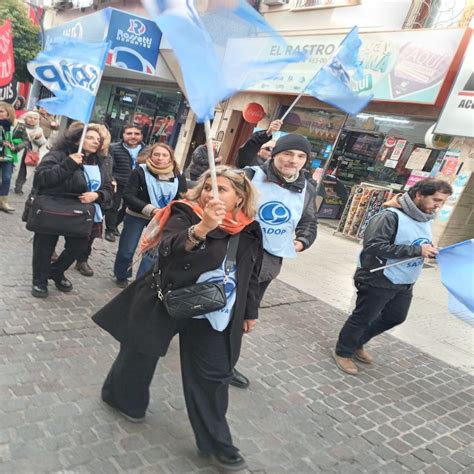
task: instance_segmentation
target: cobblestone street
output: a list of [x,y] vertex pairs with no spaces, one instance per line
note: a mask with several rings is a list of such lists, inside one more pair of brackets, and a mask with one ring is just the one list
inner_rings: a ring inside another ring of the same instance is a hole
[[[373,366],[364,366],[360,377],[346,376],[334,367],[331,351],[345,314],[313,297],[278,281],[270,286],[256,330],[245,339],[238,368],[252,380],[249,390],[231,389],[229,419],[235,442],[246,458],[251,472],[268,473],[360,472],[389,473],[405,472],[448,473],[472,472],[473,398],[473,377],[386,334],[369,344],[376,361]],[[20,221],[23,199],[12,198],[17,214],[0,216],[0,414],[0,473],[112,473],[119,472],[156,473],[212,473],[218,471],[197,455],[183,400],[176,339],[158,368],[152,387],[152,399],[146,422],[139,425],[130,423],[106,407],[99,398],[101,384],[117,352],[118,343],[91,322],[90,315],[119,292],[110,278],[116,245],[97,240],[90,263],[96,272],[93,278],[82,277],[73,267],[67,272],[74,285],[73,293],[63,294],[50,285],[49,299],[39,300],[30,296],[31,268],[31,235]]]

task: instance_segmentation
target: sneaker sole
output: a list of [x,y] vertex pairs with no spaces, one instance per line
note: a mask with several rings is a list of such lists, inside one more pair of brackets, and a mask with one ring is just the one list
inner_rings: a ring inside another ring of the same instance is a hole
[[359,371],[355,372],[352,372],[348,371],[342,367],[339,363],[337,359],[337,354],[334,352],[336,351],[332,351],[332,356],[335,362],[337,367],[343,372],[349,375],[353,375],[355,376],[359,375]]
[[58,291],[65,293],[68,293],[72,291],[73,289],[73,287],[72,286],[68,288],[60,287],[57,285],[55,285]]

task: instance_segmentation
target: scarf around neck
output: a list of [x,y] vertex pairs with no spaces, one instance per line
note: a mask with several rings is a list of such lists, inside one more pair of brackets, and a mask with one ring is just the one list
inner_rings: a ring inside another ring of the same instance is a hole
[[415,220],[419,222],[427,222],[435,218],[435,214],[430,214],[422,212],[416,205],[413,201],[411,197],[409,196],[408,192],[407,192],[398,198],[398,202],[402,210],[410,217]]
[[165,167],[161,167],[161,168],[154,165],[151,159],[147,159],[146,161],[146,165],[149,171],[152,173],[161,177],[164,175],[166,177],[172,177],[173,173],[174,165],[172,162],[168,165]]
[[[189,206],[197,216],[201,219],[204,212],[202,207],[197,203],[185,199],[173,201],[164,208],[159,209],[145,229],[139,244],[139,248],[140,254],[153,250],[158,246],[161,240],[163,231],[171,215],[173,204],[180,203]],[[240,209],[235,216],[233,212],[227,212],[222,223],[218,228],[226,232],[232,236],[240,232],[255,219],[250,218]]]

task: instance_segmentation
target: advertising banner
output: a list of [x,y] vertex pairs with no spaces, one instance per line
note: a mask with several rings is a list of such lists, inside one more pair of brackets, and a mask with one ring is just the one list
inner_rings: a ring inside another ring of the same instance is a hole
[[[464,29],[434,30],[360,33],[362,43],[360,54],[365,74],[362,79],[352,84],[355,91],[366,94],[374,94],[374,100],[428,104],[435,103],[450,65],[463,36]],[[307,58],[304,62],[287,65],[275,79],[260,82],[251,86],[248,90],[287,94],[299,94],[315,74],[328,60],[335,51],[345,35],[316,35],[312,36],[284,37],[289,46],[284,51],[277,45],[259,50],[259,56],[267,56],[274,59],[300,51],[307,53]],[[256,52],[258,49],[258,40],[253,39]]]
[[111,43],[111,48],[107,60],[108,65],[135,71],[150,75],[154,75],[156,70],[156,64],[158,59],[160,42],[162,34],[155,22],[117,10],[113,10],[111,17],[107,38]]
[[155,23],[151,20],[118,10],[109,7],[94,14],[83,16],[54,28],[49,29],[45,32],[46,38],[46,46],[54,37],[69,37],[81,39],[88,41],[110,41],[111,47],[107,56],[106,64],[112,66],[138,72],[149,75],[155,75],[162,33]]
[[465,53],[464,59],[450,93],[435,128],[435,133],[471,138],[474,137],[474,42],[471,35],[471,40]]
[[11,24],[9,20],[6,20],[0,27],[0,87],[7,86],[12,82],[13,76],[15,69],[13,51],[13,42]]

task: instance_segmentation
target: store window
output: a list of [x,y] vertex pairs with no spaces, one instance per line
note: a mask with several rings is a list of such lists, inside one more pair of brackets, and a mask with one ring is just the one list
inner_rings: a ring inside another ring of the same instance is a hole
[[176,119],[182,100],[182,94],[178,91],[153,91],[136,88],[117,86],[105,83],[101,85],[97,97],[92,120],[106,123],[112,135],[112,141],[120,140],[123,126],[130,124],[137,124],[142,127],[145,143],[150,144],[158,142],[163,142],[174,146],[177,134],[176,129],[179,125]]
[[394,189],[403,189],[414,171],[418,172],[420,176],[429,175],[438,159],[444,152],[427,148],[424,142],[425,134],[434,121],[401,117],[378,115],[360,114],[348,118],[335,148],[328,172],[339,179],[347,186],[351,187],[362,182],[367,182],[390,187]]

